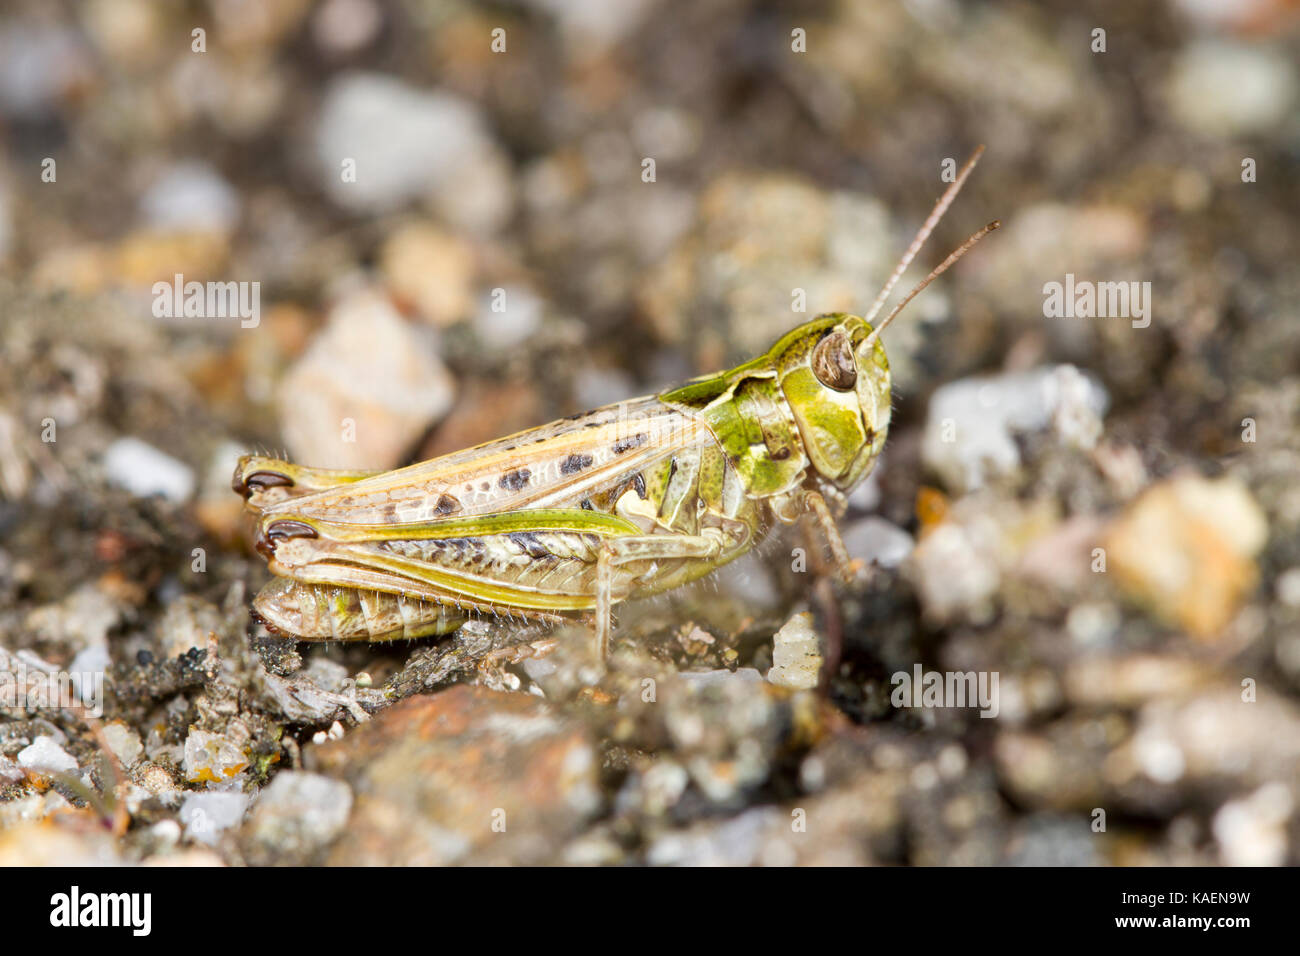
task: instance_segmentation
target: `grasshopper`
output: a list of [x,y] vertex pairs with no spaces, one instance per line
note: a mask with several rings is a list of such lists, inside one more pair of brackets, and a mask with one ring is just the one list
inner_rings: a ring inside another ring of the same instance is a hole
[[823,314],[787,333],[763,355],[736,368],[387,473],[324,471],[258,455],[241,457],[231,484],[256,518],[255,545],[276,577],[255,597],[254,612],[270,629],[306,640],[381,641],[449,633],[473,616],[512,616],[552,622],[583,614],[593,623],[597,654],[608,652],[613,605],[635,597],[659,593],[698,579],[754,547],[772,528],[811,513],[822,527],[839,572],[851,578],[855,570],[835,525],[849,491],[871,472],[885,443],[891,412],[891,376],[880,333],[912,298],[1000,223],[994,221],[970,237],[873,327],[890,293],[960,189],[984,149],[978,148],[937,203],[865,316]]

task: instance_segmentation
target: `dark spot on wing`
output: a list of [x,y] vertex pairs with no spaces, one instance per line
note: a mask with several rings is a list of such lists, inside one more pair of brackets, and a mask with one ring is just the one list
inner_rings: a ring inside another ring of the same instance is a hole
[[594,507],[590,499],[583,499],[580,506],[583,510],[594,511]]
[[530,470],[526,468],[520,468],[504,474],[497,483],[503,488],[513,491],[518,491],[527,485],[531,476]]
[[434,509],[435,516],[441,516],[453,513],[462,510],[462,505],[458,500],[448,494],[444,494],[439,497]]
[[484,480],[481,484],[481,490],[486,492],[490,490],[490,482]]
[[560,466],[561,473],[565,475],[570,475],[578,472],[592,465],[595,459],[590,455],[584,454],[571,454]]
[[647,434],[643,432],[626,439],[621,439],[612,446],[613,453],[619,455],[638,447],[646,443],[648,439]]
[[508,538],[531,558],[535,559],[554,558],[555,556],[541,541],[534,532],[516,532],[508,534]]

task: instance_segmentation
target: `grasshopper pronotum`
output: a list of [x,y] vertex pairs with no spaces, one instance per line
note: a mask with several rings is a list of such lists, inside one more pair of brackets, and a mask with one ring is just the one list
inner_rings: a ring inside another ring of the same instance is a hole
[[890,421],[890,372],[880,333],[915,295],[999,223],[994,221],[975,233],[905,296],[874,330],[871,323],[966,179],[983,149],[978,148],[937,203],[865,316],[823,314],[788,333],[757,359],[652,396],[633,399],[383,474],[327,471],[255,455],[241,458],[232,482],[257,518],[256,545],[277,577],[255,597],[254,611],[271,629],[307,640],[385,640],[448,633],[474,615],[511,615],[553,621],[575,612],[592,614],[598,653],[608,651],[612,606],[629,598],[665,591],[705,575],[753,547],[777,523],[789,524],[810,511],[821,525],[841,574],[853,568],[834,523],[849,491],[870,473],[882,449]]

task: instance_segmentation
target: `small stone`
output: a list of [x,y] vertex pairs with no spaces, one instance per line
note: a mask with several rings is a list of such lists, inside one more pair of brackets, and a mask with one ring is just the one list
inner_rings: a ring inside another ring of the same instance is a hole
[[328,323],[305,354],[286,375],[278,394],[282,431],[293,458],[321,467],[362,469],[391,468],[397,465],[416,440],[451,407],[455,383],[434,350],[400,316],[384,296],[363,292],[346,299],[333,310]]
[[137,498],[158,495],[175,502],[185,502],[192,496],[196,478],[189,466],[136,438],[122,437],[113,442],[104,454],[103,465],[108,482],[125,489]]
[[600,807],[597,757],[584,729],[535,696],[459,685],[437,694],[410,698],[395,705],[341,739],[308,751],[308,760],[318,771],[346,777],[357,797],[345,831],[330,853],[330,862],[349,865],[380,859],[394,863],[541,861],[557,858],[561,848]]
[[157,633],[164,655],[169,658],[179,657],[196,648],[203,648],[207,646],[209,634],[217,632],[221,627],[221,612],[213,603],[192,595],[183,595],[167,604],[157,625]]
[[1286,864],[1288,849],[1287,824],[1294,810],[1294,800],[1286,784],[1275,782],[1265,785],[1248,797],[1224,804],[1214,816],[1213,831],[1220,848],[1223,864],[1229,866],[1280,866]]
[[1269,532],[1266,518],[1246,487],[1232,477],[1211,481],[1198,476],[1182,476],[1159,484],[1145,491],[1116,522],[1106,539],[1108,566],[1125,592],[1151,609],[1156,616],[1204,641],[1220,638],[1243,598],[1254,589],[1258,577],[1254,557],[1262,548]]
[[208,163],[186,160],[161,171],[141,199],[141,212],[147,227],[161,231],[233,231],[238,224],[240,209],[238,193]]
[[1209,681],[1210,671],[1205,665],[1196,661],[1148,654],[1086,656],[1070,663],[1063,676],[1065,696],[1075,706],[1091,709],[1111,707],[1131,708],[1161,697],[1174,697],[1190,694]]
[[180,809],[179,816],[187,837],[192,840],[211,845],[217,842],[222,831],[238,826],[241,822],[250,802],[249,795],[238,791],[208,791],[187,794]]
[[7,757],[0,755],[0,789],[20,782],[26,777],[22,767]]
[[1078,644],[1085,647],[1104,645],[1111,641],[1118,631],[1122,621],[1122,616],[1118,608],[1107,602],[1086,602],[1074,605],[1067,614],[1066,628],[1072,639]]
[[387,239],[379,254],[380,267],[389,289],[399,301],[409,302],[422,318],[439,327],[445,327],[471,315],[474,310],[473,283],[475,271],[474,251],[468,243],[428,223],[418,222],[404,226]]
[[1168,86],[1168,97],[1173,115],[1186,129],[1216,139],[1271,133],[1284,122],[1296,97],[1297,75],[1293,64],[1283,53],[1271,51],[1266,46],[1215,39],[1189,43],[1179,54],[1173,63]]
[[149,792],[159,796],[175,793],[178,788],[172,774],[165,768],[156,764],[147,764],[139,769],[137,778],[143,788]]
[[1208,685],[1187,696],[1158,698],[1143,706],[1135,732],[1107,758],[1107,772],[1117,783],[1146,777],[1159,782],[1186,781],[1186,785],[1231,779],[1243,785],[1258,787],[1271,782],[1289,782],[1300,768],[1300,710],[1286,697],[1263,695],[1247,703],[1241,687],[1231,683],[1220,686]]
[[538,681],[555,674],[559,668],[558,664],[549,657],[531,657],[524,660],[522,667],[530,679]]
[[600,0],[525,0],[524,5],[539,14],[554,19],[563,36],[568,54],[578,60],[597,59],[621,40],[632,35],[650,14],[654,4],[647,0],[628,0],[628,2],[610,3]]
[[7,868],[54,867],[70,868],[123,866],[125,862],[120,855],[118,842],[106,829],[85,827],[77,829],[33,821],[0,830],[0,867]]
[[791,617],[773,637],[773,667],[768,671],[767,680],[774,684],[795,689],[811,689],[817,686],[824,660],[821,652],[819,636],[814,628],[812,614],[808,612],[801,612]]
[[1300,608],[1300,567],[1292,567],[1279,574],[1275,583],[1275,587],[1278,598],[1281,602],[1289,607]]
[[684,832],[667,833],[656,839],[647,850],[647,861],[653,865],[702,866],[750,866],[759,864],[765,847],[770,845],[771,833],[783,825],[788,829],[788,820],[783,820],[779,812],[768,808],[761,807],[749,810],[721,823]]
[[146,837],[152,852],[169,851],[178,845],[183,835],[182,827],[177,820],[168,818],[160,821],[149,827],[146,832]]
[[644,773],[639,790],[642,811],[652,816],[661,816],[670,808],[676,805],[685,793],[690,781],[689,773],[679,764],[669,759],[659,759]]
[[1100,433],[1100,419],[1108,404],[1108,395],[1101,385],[1068,365],[1017,373],[962,379],[938,388],[930,401],[922,444],[922,460],[953,491],[975,490],[994,478],[1017,474],[1021,461],[1016,435],[1045,429],[1052,424],[1064,443],[1088,447]]
[[345,827],[353,802],[352,791],[346,783],[320,774],[293,770],[280,772],[259,795],[248,824],[247,833],[254,854],[279,863],[289,860],[307,861],[313,853],[323,849],[335,840]]
[[681,689],[663,689],[659,695],[662,718],[677,755],[701,793],[713,804],[739,806],[744,795],[768,778],[773,760],[786,737],[804,728],[799,704],[804,695],[776,689],[752,669],[742,668],[734,674],[723,671],[709,673],[707,677],[680,675]]
[[491,232],[504,223],[514,204],[508,160],[490,137],[480,113],[471,102],[449,93],[417,89],[387,74],[351,73],[340,76],[327,88],[315,132],[315,146],[320,182],[336,203],[352,211],[369,214],[392,211],[412,200],[428,199],[437,210],[455,224],[477,232]]
[[78,770],[78,762],[60,746],[52,737],[45,735],[38,735],[32,743],[17,754],[17,762],[20,767],[45,774],[74,773]]
[[992,604],[1001,583],[1001,572],[997,555],[1000,534],[992,518],[976,518],[967,523],[945,522],[925,535],[914,550],[905,568],[908,577],[916,586],[921,604],[928,616],[937,621],[946,621],[964,617],[975,622],[986,620],[992,612]]
[[[160,278],[171,279],[178,273],[187,277],[216,275],[224,268],[230,254],[230,234],[216,230],[178,232],[141,229],[128,233],[105,252],[101,262],[102,273],[98,285],[126,285],[149,291]],[[54,275],[54,284],[59,284],[59,277]]]
[[[1026,581],[1061,595],[1077,594],[1089,585],[1092,572],[1093,550],[1105,532],[1107,523],[1101,515],[1075,515],[1028,541],[1014,565],[1015,572]],[[1103,640],[1107,632],[1103,624],[1118,615],[1118,611],[1108,611],[1081,603],[1074,608],[1080,612],[1071,625],[1071,635],[1083,643]]]
[[1096,836],[1078,816],[1060,817],[1035,814],[1018,823],[1014,835],[1008,842],[1007,864],[1014,866],[1037,867],[1096,866],[1100,863]]
[[184,767],[186,779],[191,782],[223,782],[234,778],[248,766],[247,756],[229,740],[220,734],[196,730],[192,730],[187,737],[184,747]]
[[88,34],[93,38],[96,48],[120,67],[130,70],[139,69],[142,64],[153,64],[162,52],[159,47],[162,42],[164,12],[146,0],[93,0],[82,7],[82,21]]
[[378,34],[384,23],[384,11],[372,0],[327,0],[318,7],[312,20],[312,32],[316,42],[324,52],[338,56],[354,53],[367,46]]
[[111,663],[108,648],[102,644],[81,649],[69,664],[67,669],[74,687],[80,700],[89,709],[91,716],[102,716],[104,700],[104,675]]
[[103,729],[104,736],[108,746],[124,768],[129,769],[135,766],[139,761],[143,753],[143,744],[139,735],[124,723],[116,720],[105,725]]
[[304,676],[322,689],[334,693],[342,692],[345,688],[348,677],[348,669],[341,664],[326,657],[317,655],[311,658],[302,672]]
[[65,101],[89,83],[93,74],[95,58],[80,30],[70,27],[57,27],[52,19],[48,25],[36,26],[42,21],[16,17],[0,35],[0,114],[16,118],[40,121],[52,116]]
[[850,556],[886,568],[898,567],[913,551],[915,543],[911,535],[891,522],[877,516],[870,516],[853,523],[844,529],[842,538]]
[[[516,284],[498,286],[487,291],[481,296],[474,315],[474,325],[480,339],[488,347],[499,350],[509,349],[522,344],[541,327],[543,315],[543,301],[528,287]],[[633,393],[623,392],[620,399]]]
[[110,596],[93,583],[84,583],[59,603],[39,607],[28,614],[24,625],[39,635],[45,640],[79,647],[104,646],[109,632],[122,621],[122,611]]

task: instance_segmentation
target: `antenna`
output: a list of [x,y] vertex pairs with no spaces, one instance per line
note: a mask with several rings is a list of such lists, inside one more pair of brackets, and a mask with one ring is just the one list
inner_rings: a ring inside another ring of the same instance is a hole
[[862,348],[870,350],[881,333],[901,310],[932,281],[944,272],[984,237],[1001,226],[1001,220],[993,220],[966,240],[924,279],[913,288],[887,315],[883,321],[865,339]]
[[[887,281],[864,318],[869,324],[880,311],[889,295],[901,277],[957,195],[985,149],[981,143],[974,151],[960,170],[955,180],[942,195]],[[996,225],[991,225],[968,241],[955,255],[959,255]],[[952,264],[946,261],[941,268],[931,275],[931,279]],[[911,294],[923,288],[924,284]]]

